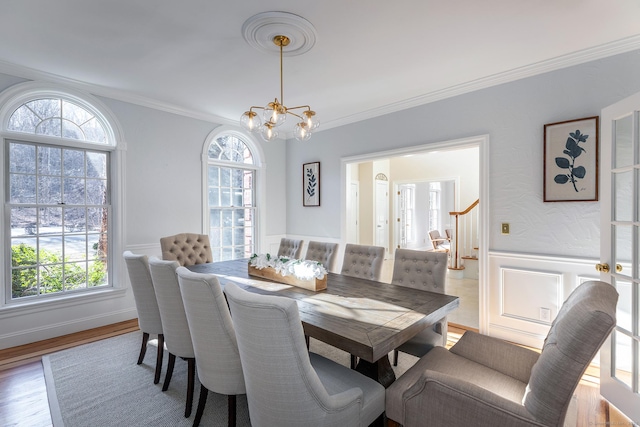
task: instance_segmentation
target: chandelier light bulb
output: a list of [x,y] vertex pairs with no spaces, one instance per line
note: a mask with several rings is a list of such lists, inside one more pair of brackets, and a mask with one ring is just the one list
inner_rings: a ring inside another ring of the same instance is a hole
[[302,113],[304,117],[305,121],[306,124],[309,130],[312,131],[319,127],[319,122],[314,111],[309,110]]
[[259,119],[257,113],[251,111],[247,111],[242,114],[240,121],[242,127],[247,130],[251,132],[257,131],[261,124]]
[[309,139],[310,139],[312,133],[309,128],[306,122],[300,122],[296,124],[294,131],[294,135],[297,141],[305,141]]
[[275,101],[268,104],[263,110],[263,119],[264,123],[269,122],[274,126],[279,126],[286,121],[286,108],[275,99]]
[[269,142],[277,138],[278,137],[278,133],[275,129],[274,125],[268,122],[265,122],[264,124],[260,126],[260,132],[261,136],[265,141]]

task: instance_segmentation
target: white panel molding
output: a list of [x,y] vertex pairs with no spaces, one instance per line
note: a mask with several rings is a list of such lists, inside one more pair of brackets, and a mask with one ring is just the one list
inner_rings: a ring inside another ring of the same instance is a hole
[[[588,280],[600,280],[594,267],[598,260],[594,259],[550,255],[546,254],[530,254],[489,251],[488,270],[488,294],[489,307],[487,331],[489,335],[540,349],[550,327],[550,322],[540,320],[539,313],[540,308],[548,308],[552,311],[550,319],[552,322],[564,301],[573,290],[581,283]],[[511,292],[511,296],[505,301],[506,292]]]

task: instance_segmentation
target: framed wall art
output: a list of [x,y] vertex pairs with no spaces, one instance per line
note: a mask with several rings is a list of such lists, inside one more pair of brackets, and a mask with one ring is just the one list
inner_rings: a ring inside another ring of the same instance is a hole
[[311,163],[307,163],[303,164],[303,206],[320,206],[320,162],[315,162]]
[[599,143],[599,118],[596,116],[580,119],[548,124],[544,125],[544,181],[543,186],[544,202],[598,201],[599,166],[598,161]]

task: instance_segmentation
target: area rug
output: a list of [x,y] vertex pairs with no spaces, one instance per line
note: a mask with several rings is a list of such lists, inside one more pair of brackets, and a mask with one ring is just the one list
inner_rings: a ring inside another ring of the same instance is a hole
[[[186,362],[177,358],[170,386],[166,392],[161,391],[167,364],[163,367],[162,380],[159,384],[153,384],[156,355],[155,343],[151,342],[143,364],[136,365],[142,336],[140,332],[135,332],[65,350],[43,357],[46,385],[54,427],[96,427],[191,426],[195,415],[199,393],[200,383],[196,381],[192,414],[188,419],[183,416],[186,394]],[[201,426],[227,426],[227,400],[225,396],[210,392]],[[330,358],[346,366],[351,362],[349,354],[318,341],[311,339],[311,350]],[[237,427],[250,427],[246,396],[237,396]],[[398,376],[415,362],[414,357],[402,354],[395,370]]]

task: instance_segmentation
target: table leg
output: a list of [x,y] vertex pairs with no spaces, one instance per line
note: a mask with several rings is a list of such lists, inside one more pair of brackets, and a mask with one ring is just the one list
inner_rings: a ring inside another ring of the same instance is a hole
[[362,359],[359,359],[356,370],[364,375],[369,377],[375,380],[387,388],[394,382],[396,378],[387,355],[386,355],[374,363],[368,362]]

